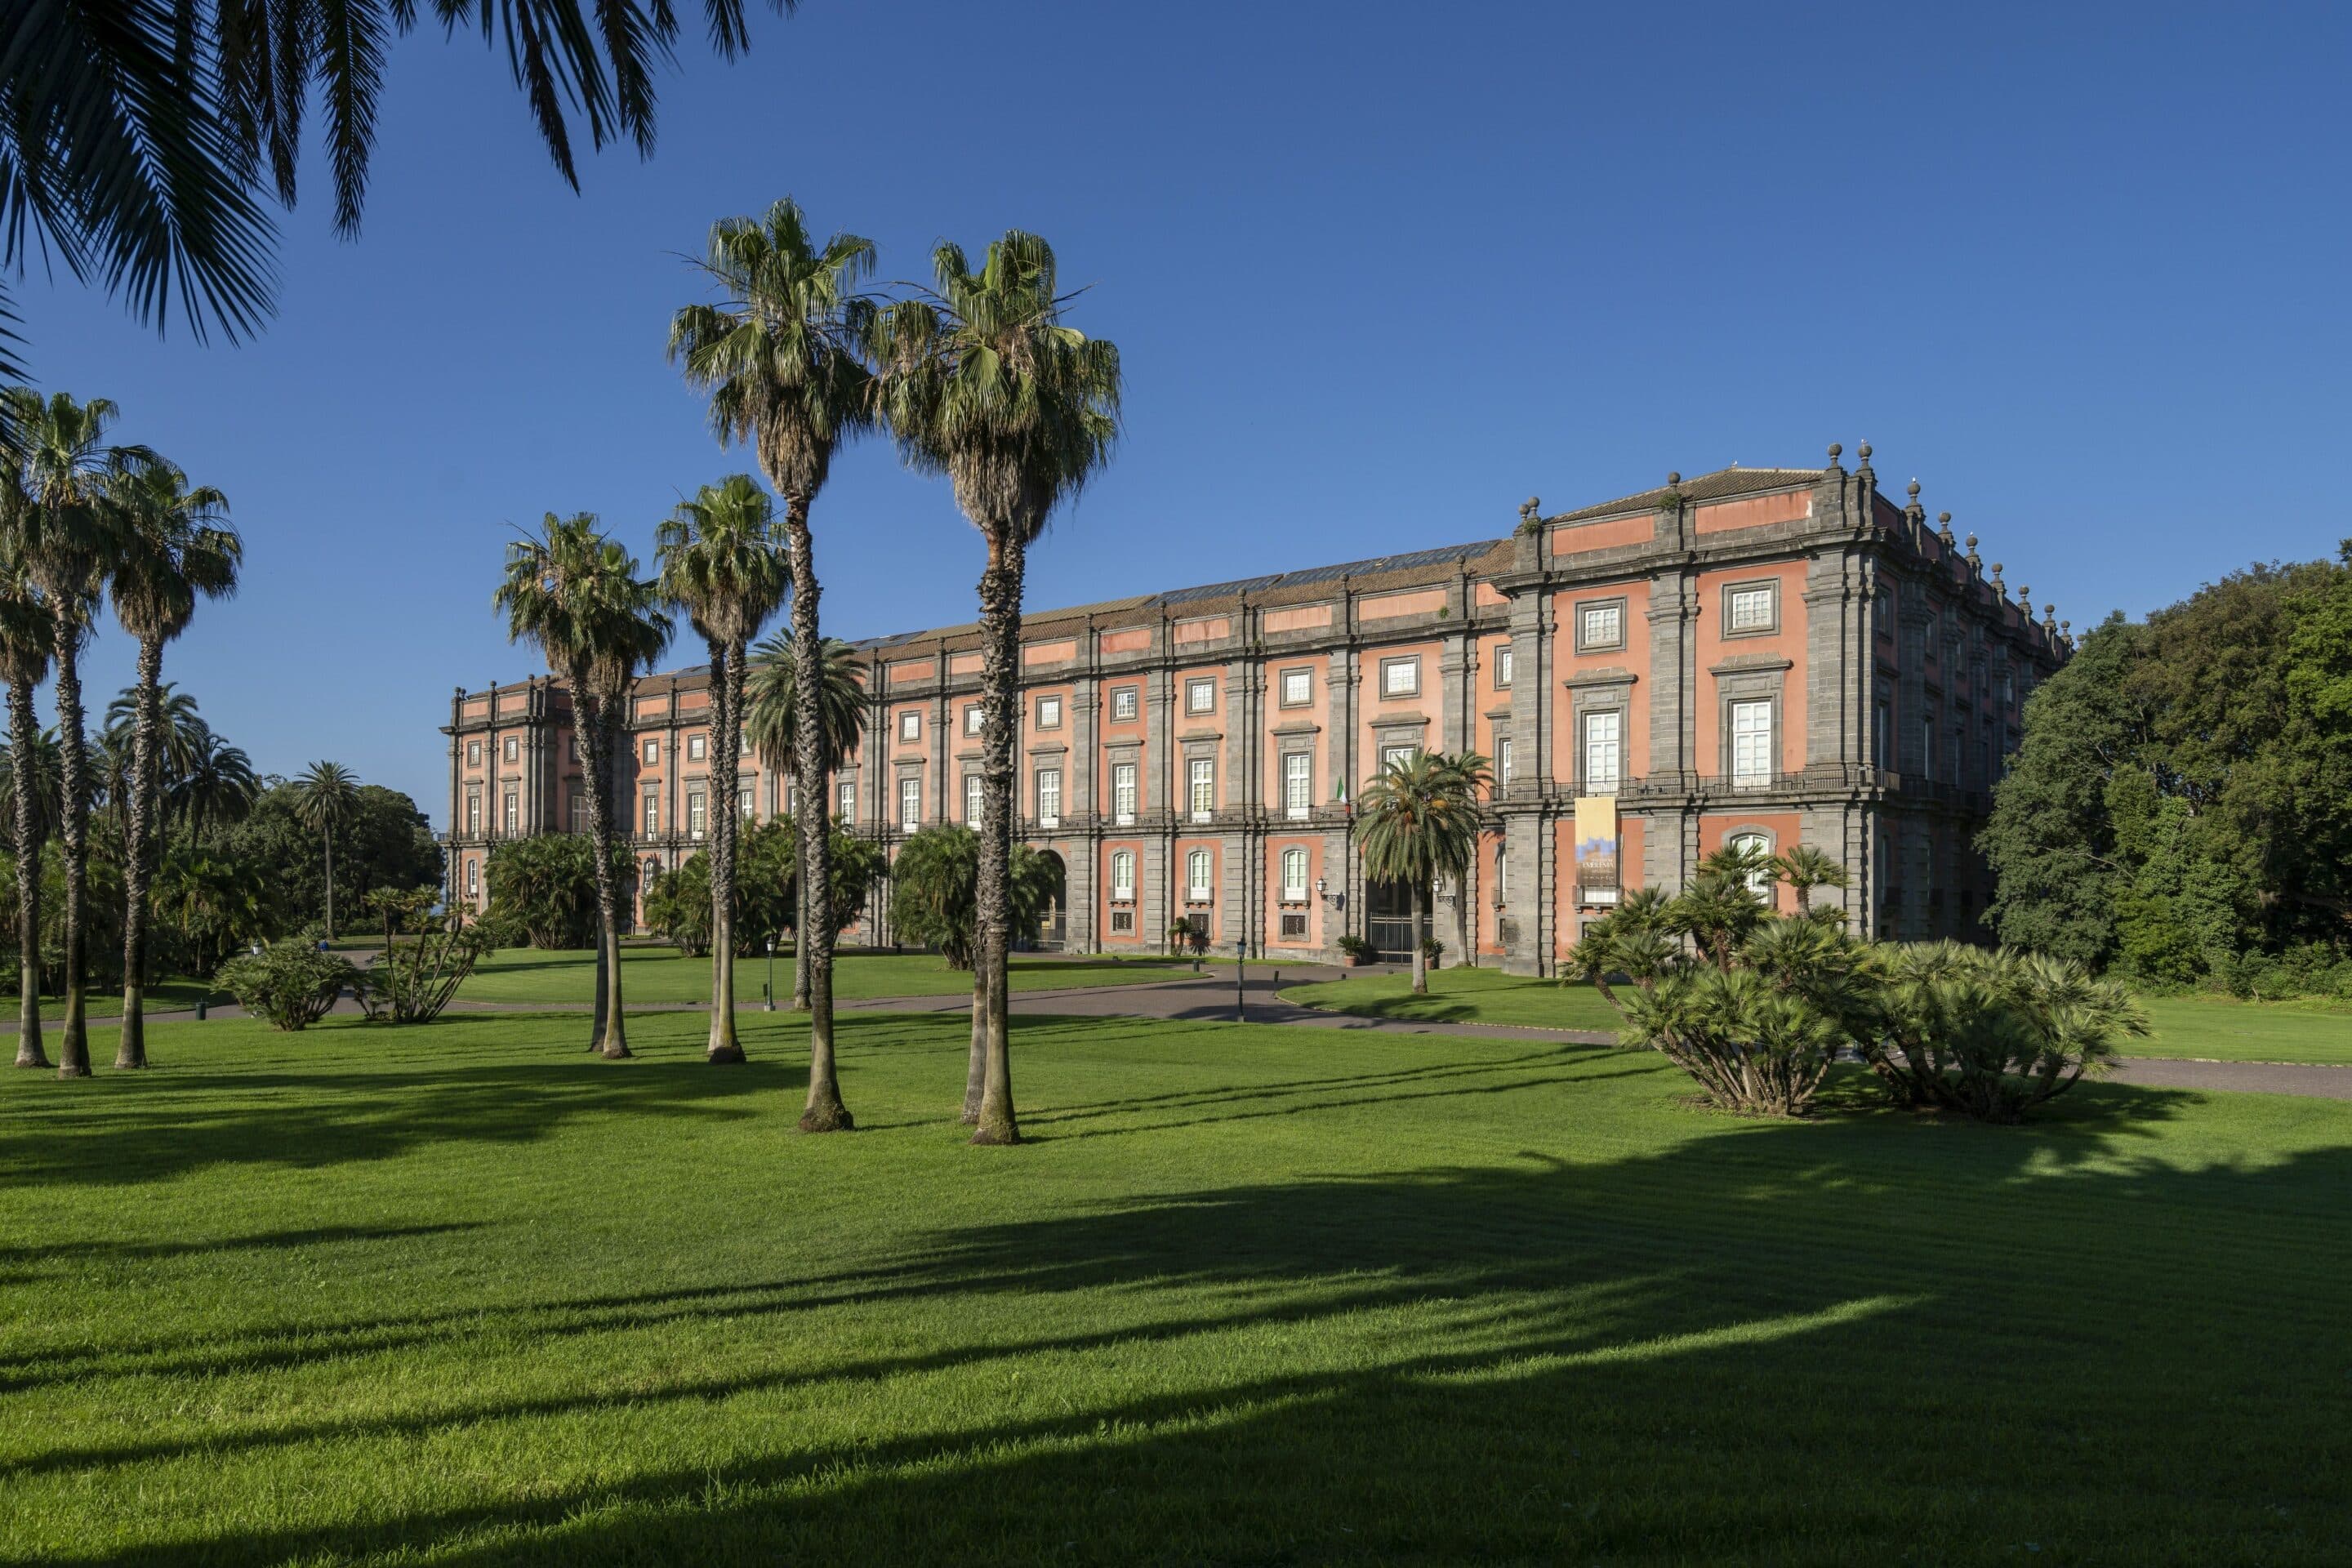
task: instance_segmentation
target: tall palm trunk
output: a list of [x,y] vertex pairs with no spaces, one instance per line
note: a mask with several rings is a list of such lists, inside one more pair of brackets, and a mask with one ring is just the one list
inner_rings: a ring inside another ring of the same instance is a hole
[[1425,995],[1428,992],[1426,963],[1426,928],[1427,902],[1424,885],[1416,879],[1412,888],[1412,990],[1413,994]]
[[16,763],[13,826],[17,889],[20,971],[20,1018],[16,1063],[18,1068],[45,1068],[51,1065],[45,1053],[39,996],[41,963],[39,924],[41,835],[36,781],[28,770],[39,741],[32,683],[12,681],[9,690],[9,726],[12,757]]
[[63,1005],[58,1073],[65,1079],[91,1076],[87,1033],[85,942],[88,832],[88,799],[84,712],[77,662],[82,625],[63,596],[52,594],[52,602],[58,605],[55,649],[57,706],[60,747],[61,818],[60,842],[65,873]]
[[985,1059],[982,1097],[972,1142],[1005,1145],[1020,1142],[1010,1077],[1007,967],[1011,937],[1010,865],[1013,733],[1018,721],[1018,663],[1025,545],[1017,530],[1009,527],[990,540],[989,560],[979,588],[983,658],[982,676],[986,718],[982,753],[982,811],[977,884],[977,970],[986,971],[975,988],[985,985]]
[[809,885],[806,877],[797,877],[795,895],[794,952],[793,990],[791,1005],[793,1011],[805,1011],[809,1008],[810,950],[804,934],[808,927]]
[[575,725],[584,723],[588,742],[583,785],[588,808],[600,926],[598,1011],[600,1015],[597,1051],[607,1059],[623,1059],[632,1056],[625,1040],[621,958],[618,947],[618,887],[613,866],[614,829],[611,811],[612,758],[614,729],[602,695],[581,700],[585,671],[574,675]]
[[713,798],[711,860],[713,994],[706,1058],[711,1063],[742,1063],[746,1058],[738,1036],[735,1005],[735,900],[738,756],[740,711],[739,673],[743,651],[740,645],[713,641],[710,647],[715,730],[710,773]]
[[143,1031],[143,1005],[149,920],[148,902],[154,868],[153,831],[161,719],[159,685],[163,645],[159,637],[142,637],[138,658],[134,739],[125,831],[124,993],[116,1069],[143,1068],[147,1065]]
[[800,868],[805,902],[799,944],[808,952],[811,1049],[808,1098],[799,1128],[811,1132],[849,1130],[855,1123],[840,1095],[835,1048],[829,838],[823,771],[824,752],[822,692],[824,665],[819,624],[819,584],[814,563],[807,496],[786,497],[785,516],[793,584],[792,616],[794,647],[796,818],[801,836]]

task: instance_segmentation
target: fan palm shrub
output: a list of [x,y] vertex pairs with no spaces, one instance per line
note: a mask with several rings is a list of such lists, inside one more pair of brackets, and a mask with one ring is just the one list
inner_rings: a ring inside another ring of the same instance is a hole
[[946,476],[961,509],[986,542],[986,563],[979,583],[984,723],[982,741],[983,829],[978,865],[973,1056],[969,1065],[965,1110],[977,1143],[1012,1143],[1020,1139],[1010,1079],[1006,971],[1013,926],[1012,860],[1013,746],[1019,716],[1020,642],[1026,553],[1058,506],[1075,498],[1108,461],[1118,427],[1122,374],[1117,348],[1067,325],[1054,250],[1037,235],[1013,229],[990,246],[977,271],[959,247],[943,243],[933,251],[934,289],[896,303],[877,319],[873,342],[880,406],[906,459],[918,469]]
[[1906,1104],[1955,1110],[1989,1122],[2015,1122],[2032,1108],[2108,1069],[2123,1039],[2148,1034],[2147,1014],[2120,983],[2096,978],[2069,960],[1942,942],[1886,946],[1879,963],[1884,998],[1879,1024],[1863,1045],[1870,1066]]
[[113,491],[121,475],[157,459],[142,447],[113,445],[108,438],[119,409],[107,398],[79,403],[62,392],[45,399],[29,388],[16,387],[0,394],[0,419],[10,434],[9,458],[21,500],[5,510],[12,536],[4,545],[36,586],[50,617],[62,803],[58,836],[64,866],[62,1010],[58,1071],[65,1077],[89,1077],[85,942],[90,786],[79,660],[95,605],[122,538],[122,515]]
[[531,641],[572,693],[574,734],[580,745],[598,907],[597,984],[589,1047],[614,1060],[628,1058],[618,943],[621,880],[615,869],[614,745],[635,683],[668,645],[671,624],[658,607],[658,587],[638,576],[638,562],[599,531],[594,515],[582,512],[564,519],[549,511],[538,533],[510,543],[493,606],[507,616],[509,641]]
[[166,734],[161,672],[164,646],[186,631],[200,598],[221,599],[234,594],[243,554],[242,540],[226,521],[227,499],[214,487],[190,487],[184,472],[167,463],[152,462],[125,470],[115,481],[113,500],[121,516],[121,538],[110,568],[111,595],[119,622],[138,644],[131,757],[121,816],[124,843],[124,991],[116,1068],[144,1068],[143,998],[147,967],[148,900],[155,863]]
[[1388,764],[1361,790],[1357,805],[1359,843],[1367,876],[1407,886],[1412,903],[1412,992],[1427,995],[1428,917],[1434,881],[1441,878],[1465,879],[1480,842],[1479,798],[1491,775],[1487,760],[1475,752],[1455,756],[1416,751]]
[[[843,232],[818,245],[798,205],[788,198],[775,202],[762,217],[722,219],[709,234],[702,268],[720,299],[680,309],[671,321],[668,351],[691,384],[708,391],[711,425],[722,442],[749,441],[782,505],[791,574],[792,626],[796,659],[796,817],[802,832],[800,860],[812,885],[827,885],[829,844],[822,746],[820,583],[814,562],[811,514],[838,448],[873,423],[872,383],[860,353],[873,316],[872,302],[857,290],[876,265],[871,241]],[[808,952],[811,1038],[810,1086],[800,1126],[810,1131],[845,1130],[855,1124],[840,1095],[835,1051],[831,933],[819,921],[800,938]]]
[[739,803],[738,784],[749,647],[784,598],[789,578],[776,547],[772,501],[751,476],[738,473],[681,502],[656,531],[660,589],[705,639],[710,663],[709,861],[713,964],[711,1016],[705,1059],[714,1063],[741,1063],[745,1058],[736,1026],[734,911]]

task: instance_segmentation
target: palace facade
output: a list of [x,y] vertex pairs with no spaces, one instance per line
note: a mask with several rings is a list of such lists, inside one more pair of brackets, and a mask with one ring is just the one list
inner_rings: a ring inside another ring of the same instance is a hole
[[[1161,952],[1180,921],[1255,957],[1331,960],[1344,934],[1400,956],[1409,950],[1409,905],[1401,890],[1368,882],[1353,846],[1352,797],[1386,760],[1419,749],[1485,753],[1497,776],[1483,851],[1470,877],[1440,889],[1431,928],[1456,962],[1465,937],[1481,963],[1546,974],[1627,887],[1677,888],[1704,856],[1731,842],[1816,847],[1845,865],[1848,887],[1823,890],[1867,936],[1976,938],[1991,888],[1974,842],[2031,690],[2067,657],[2069,640],[1941,521],[1880,495],[1864,443],[1857,468],[1766,469],[1734,468],[1553,516],[1530,500],[1510,537],[1028,615],[1024,623],[1020,836],[1063,863],[1066,896],[1034,935],[1039,946],[1087,952]],[[867,640],[866,731],[827,790],[835,817],[888,849],[924,824],[977,816],[980,756],[978,628],[967,626]],[[586,829],[566,689],[541,677],[452,698],[448,864],[452,901],[484,902],[486,860],[501,838]],[[709,819],[707,668],[688,668],[640,682],[619,752],[618,808],[644,874],[675,867],[698,850]],[[740,807],[752,819],[790,809],[790,782],[746,756]],[[891,942],[887,898],[877,895],[848,941]]]

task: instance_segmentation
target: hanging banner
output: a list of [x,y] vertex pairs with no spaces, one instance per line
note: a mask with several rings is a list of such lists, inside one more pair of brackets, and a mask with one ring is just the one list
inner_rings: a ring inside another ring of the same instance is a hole
[[1618,816],[1614,795],[1577,797],[1574,804],[1574,853],[1580,901],[1591,903],[1614,902],[1619,883]]

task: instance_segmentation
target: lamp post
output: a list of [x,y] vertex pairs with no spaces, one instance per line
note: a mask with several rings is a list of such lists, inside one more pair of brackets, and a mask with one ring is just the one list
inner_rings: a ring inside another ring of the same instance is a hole
[[772,935],[766,941],[768,965],[767,980],[763,989],[764,1011],[774,1012],[773,994],[773,961],[775,950],[775,938]]
[[1236,938],[1236,1023],[1246,1022],[1245,1006],[1245,970],[1246,937]]

